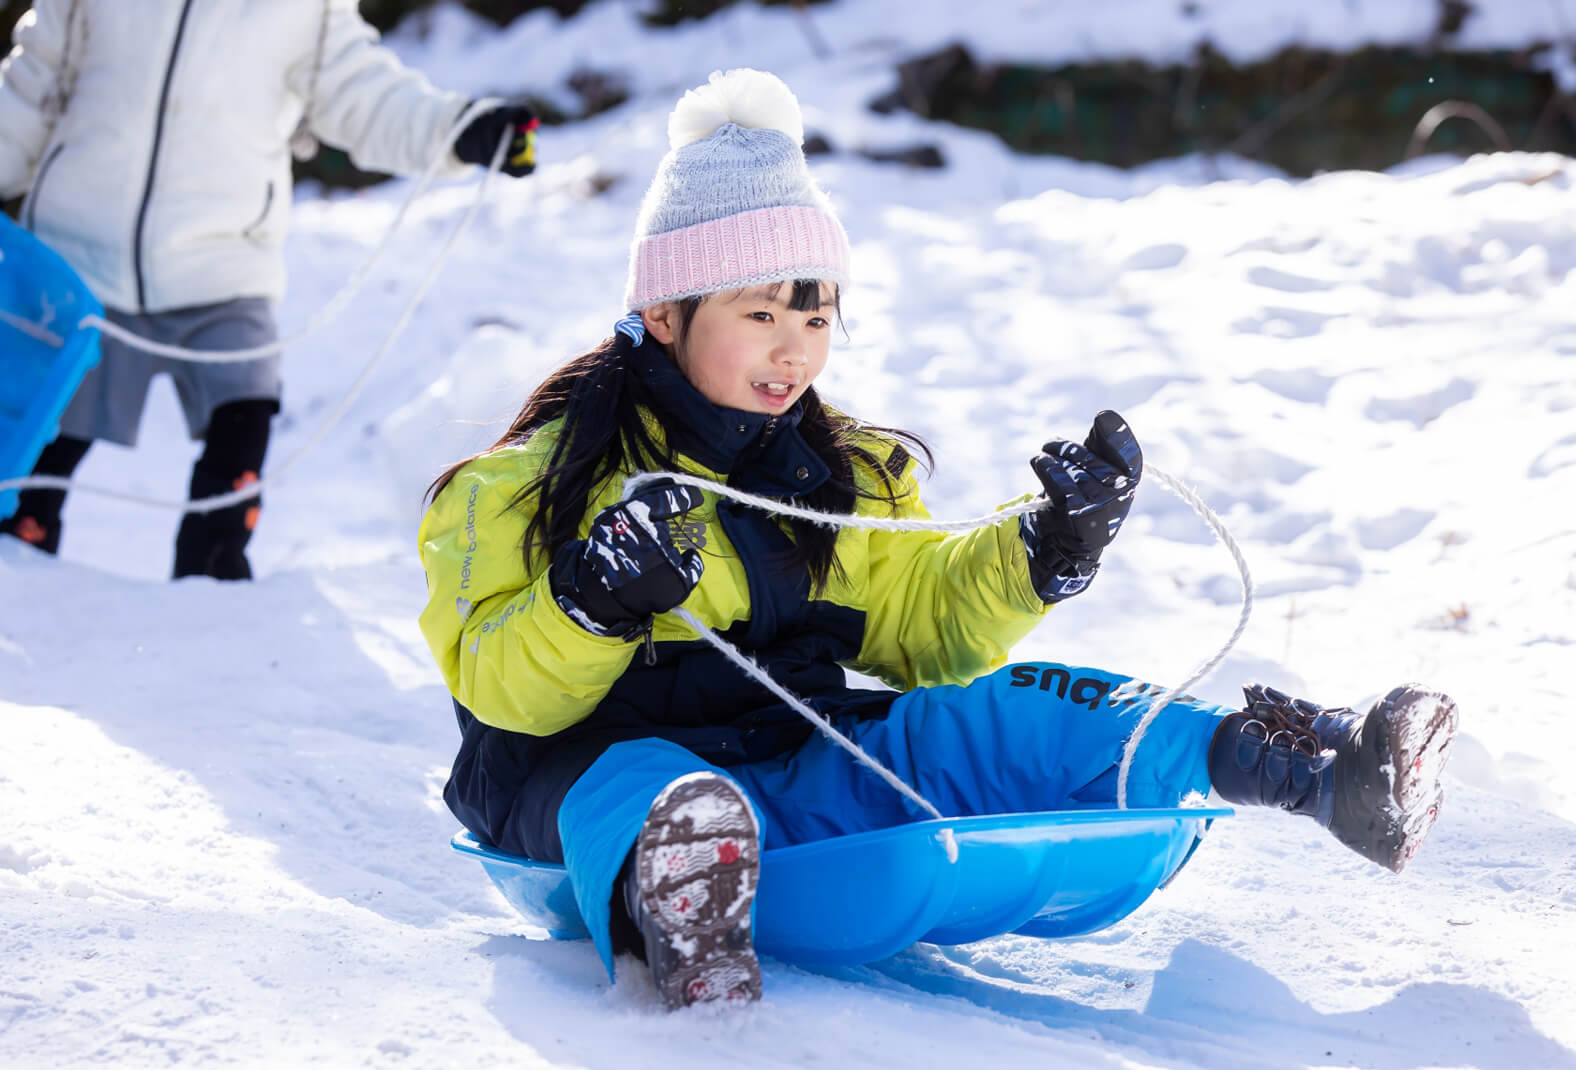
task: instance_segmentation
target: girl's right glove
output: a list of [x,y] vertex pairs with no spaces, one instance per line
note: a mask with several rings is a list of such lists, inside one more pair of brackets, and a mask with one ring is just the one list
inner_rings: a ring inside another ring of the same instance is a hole
[[703,504],[702,491],[690,486],[664,481],[649,485],[633,497],[599,511],[586,538],[567,543],[556,555],[548,576],[556,603],[579,625],[596,636],[616,636],[633,641],[648,633],[652,617],[682,604],[699,581],[705,568],[698,550],[679,551],[672,540],[667,522]]
[[1031,583],[1047,605],[1070,597],[1084,590],[1098,571],[1101,552],[1115,537],[1129,512],[1142,472],[1142,453],[1126,422],[1116,413],[1107,409],[1099,413],[1083,446],[1059,438],[1045,443],[1040,454],[1029,462],[1045,489],[1048,506],[1020,517],[1020,534],[1027,551]]

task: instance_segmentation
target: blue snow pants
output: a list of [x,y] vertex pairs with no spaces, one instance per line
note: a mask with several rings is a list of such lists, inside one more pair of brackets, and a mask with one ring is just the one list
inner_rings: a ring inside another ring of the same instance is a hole
[[[1099,670],[1046,663],[1017,663],[964,686],[921,688],[899,695],[884,718],[838,724],[839,729],[948,816],[1115,807],[1118,766],[1131,731],[1163,689]],[[803,745],[782,757],[720,769],[672,742],[652,738],[616,743],[598,758],[565,795],[557,817],[565,862],[580,911],[611,977],[614,970],[610,910],[618,874],[657,795],[674,779],[701,770],[734,778],[755,806],[766,850],[923,820],[930,816],[819,732]],[[1184,696],[1162,709],[1140,743],[1128,776],[1129,807],[1174,807],[1188,792],[1208,793],[1207,754],[1216,724],[1231,710]]]

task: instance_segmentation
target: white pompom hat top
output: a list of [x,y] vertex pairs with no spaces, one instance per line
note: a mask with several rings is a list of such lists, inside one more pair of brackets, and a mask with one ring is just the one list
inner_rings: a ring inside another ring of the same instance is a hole
[[658,303],[781,281],[820,280],[845,288],[849,280],[849,241],[825,196],[810,175],[801,147],[805,135],[800,107],[792,91],[775,75],[755,69],[714,72],[706,83],[683,94],[667,122],[670,145],[645,196],[635,228],[625,299],[632,312]]
[[687,91],[674,108],[668,123],[669,144],[672,149],[678,149],[707,137],[729,122],[748,129],[770,129],[785,133],[797,147],[804,139],[802,115],[796,97],[782,80],[769,72],[741,68],[724,72],[713,72],[705,85]]

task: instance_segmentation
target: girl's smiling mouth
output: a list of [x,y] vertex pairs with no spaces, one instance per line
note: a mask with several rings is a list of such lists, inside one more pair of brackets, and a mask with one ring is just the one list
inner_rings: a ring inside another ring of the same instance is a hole
[[757,397],[761,399],[762,403],[772,408],[784,407],[793,396],[797,384],[791,381],[773,380],[771,381],[752,381],[751,385]]

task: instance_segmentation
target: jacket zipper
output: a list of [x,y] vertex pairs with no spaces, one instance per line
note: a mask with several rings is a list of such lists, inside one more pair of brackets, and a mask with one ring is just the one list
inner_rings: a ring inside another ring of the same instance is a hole
[[168,99],[176,62],[192,0],[184,0],[161,89],[156,123],[144,188],[136,220],[133,241],[134,272],[137,290],[138,312],[146,312],[146,295],[142,256],[143,235],[152,194]]
[[266,220],[270,211],[275,189],[274,183],[271,179],[267,184],[266,188],[264,205],[258,217],[242,231],[242,236],[250,241],[254,237],[254,233]]
[[26,219],[24,225],[29,231],[33,231],[36,217],[36,204],[46,176],[48,171],[65,147],[64,142],[58,144],[50,151],[39,168],[31,189],[27,207]]

